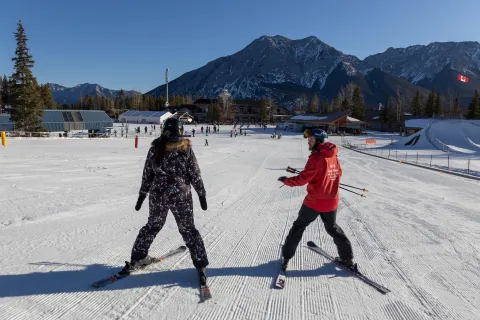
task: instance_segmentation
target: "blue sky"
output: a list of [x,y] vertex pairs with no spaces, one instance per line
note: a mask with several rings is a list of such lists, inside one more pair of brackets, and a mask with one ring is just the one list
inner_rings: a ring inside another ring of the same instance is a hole
[[114,0],[58,1],[17,0],[3,2],[0,7],[0,75],[12,73],[12,59],[15,49],[14,33],[19,19],[23,21],[29,41],[28,45],[35,60],[34,74],[40,83],[53,82],[69,87],[82,83],[96,83],[111,89],[133,89],[144,92],[164,83],[164,70],[170,68],[170,78],[174,79],[184,73],[202,66],[216,58],[234,53],[262,35],[282,35],[292,39],[298,39],[313,35],[342,52],[355,55],[362,59],[368,55],[384,51],[389,47],[402,47],[439,41],[480,41],[479,23],[480,0],[447,1],[443,0],[329,0],[228,1],[190,0],[162,1],[140,0],[136,1]]

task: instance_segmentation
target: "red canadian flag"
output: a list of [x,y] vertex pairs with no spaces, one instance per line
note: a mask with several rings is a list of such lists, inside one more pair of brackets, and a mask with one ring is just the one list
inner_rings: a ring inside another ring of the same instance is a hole
[[458,74],[458,80],[463,82],[468,83],[468,78],[462,75]]

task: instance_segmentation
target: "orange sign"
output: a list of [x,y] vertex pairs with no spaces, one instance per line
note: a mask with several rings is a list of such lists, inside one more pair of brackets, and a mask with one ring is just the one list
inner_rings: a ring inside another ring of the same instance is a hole
[[366,144],[376,144],[376,139],[366,139]]

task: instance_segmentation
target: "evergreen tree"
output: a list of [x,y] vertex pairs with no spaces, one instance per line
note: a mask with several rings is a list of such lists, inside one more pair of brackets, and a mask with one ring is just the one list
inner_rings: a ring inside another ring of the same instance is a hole
[[80,94],[79,99],[76,105],[77,105],[77,109],[82,110],[84,109],[84,100],[82,94]]
[[342,99],[340,107],[340,110],[349,110],[350,108],[350,106],[347,98],[346,97]]
[[434,113],[435,107],[435,99],[436,101],[435,93],[435,89],[433,88],[428,97],[425,106],[425,116],[430,117],[432,117]]
[[212,103],[210,103],[207,113],[207,118],[211,123],[219,122],[221,118],[221,113],[218,100],[216,100]]
[[4,75],[4,76],[0,84],[1,89],[0,98],[0,104],[1,108],[0,109],[5,109],[6,105],[10,105],[12,100],[11,95],[11,83],[8,78]]
[[474,94],[474,96],[473,96],[467,112],[466,117],[468,119],[480,119],[480,98],[478,90],[479,89],[475,89]]
[[45,85],[40,86],[40,94],[44,109],[55,109],[57,108],[55,100],[54,100],[50,89],[48,84],[43,84]]
[[94,110],[94,107],[93,98],[87,94],[85,97],[84,104],[85,109],[88,110]]
[[353,94],[352,100],[353,106],[352,117],[360,120],[364,120],[365,118],[365,111],[363,95],[362,94],[359,87],[357,86],[354,91]]
[[435,98],[434,109],[434,113],[436,116],[440,116],[442,114],[442,110],[441,101],[440,93],[437,93],[436,97]]
[[[126,109],[130,110],[134,109],[134,106],[133,99],[129,97],[126,97],[125,100],[125,109]],[[124,109],[120,109],[123,110],[124,110]]]
[[[332,101],[330,109],[332,111],[336,111],[341,110],[342,106],[342,100],[340,100],[339,96],[336,96]],[[347,102],[348,104],[348,101]]]
[[390,126],[390,125],[394,120],[395,116],[394,115],[394,111],[391,105],[391,101],[390,96],[387,96],[387,98],[385,104],[381,110],[380,114],[380,118],[382,123],[382,127],[383,129],[383,125],[388,125],[389,128]]
[[268,116],[267,103],[265,99],[262,99],[260,104],[260,108],[259,113],[260,121],[265,123],[266,122],[268,121]]
[[124,89],[121,89],[118,95],[118,109],[122,110],[126,109],[126,101],[125,94],[123,90]]
[[29,54],[29,50],[27,46],[27,37],[21,21],[19,21],[15,35],[17,46],[13,60],[14,62],[14,72],[11,77],[12,81],[12,109],[11,120],[15,123],[16,129],[33,132],[39,131],[43,131],[39,117],[43,115],[42,103],[36,80],[31,71],[34,65],[33,57]]
[[418,90],[416,94],[412,100],[411,108],[412,110],[412,114],[415,116],[419,116],[423,115],[423,104],[424,104],[423,100],[423,96]]
[[459,102],[459,96],[457,93],[454,101],[453,112],[453,116],[458,117],[462,114],[462,111]]
[[316,113],[319,112],[319,107],[320,101],[318,95],[317,96],[316,92],[310,100],[308,107],[308,112],[312,113]]

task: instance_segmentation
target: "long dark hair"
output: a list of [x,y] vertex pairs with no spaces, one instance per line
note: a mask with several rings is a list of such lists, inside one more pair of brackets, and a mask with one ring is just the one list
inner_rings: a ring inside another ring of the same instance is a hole
[[154,149],[154,159],[156,164],[159,165],[162,161],[164,157],[168,137],[161,135],[160,137],[154,140],[153,140],[151,145]]

